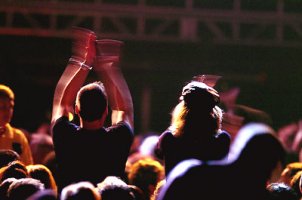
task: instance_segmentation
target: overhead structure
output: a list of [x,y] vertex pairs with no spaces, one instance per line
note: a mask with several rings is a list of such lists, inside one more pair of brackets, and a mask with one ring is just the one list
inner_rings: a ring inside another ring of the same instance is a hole
[[126,40],[176,42],[193,42],[238,45],[247,45],[292,46],[302,46],[302,2],[295,0],[268,0],[264,1],[236,0],[209,0],[205,1],[189,0],[168,1],[140,0],[117,1],[85,0],[7,0],[1,0],[0,11],[0,35],[23,35],[53,37],[70,37],[70,28],[75,25],[93,29],[101,37],[107,37]]

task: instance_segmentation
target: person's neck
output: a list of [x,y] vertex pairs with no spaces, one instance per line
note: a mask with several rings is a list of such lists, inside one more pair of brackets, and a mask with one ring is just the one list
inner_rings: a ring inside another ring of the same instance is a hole
[[94,130],[102,128],[104,126],[104,122],[100,119],[101,120],[90,121],[92,122],[82,120],[81,125],[82,128],[90,130]]
[[106,118],[107,115],[105,113],[101,118],[93,121],[89,121],[83,120],[80,116],[80,124],[81,128],[87,129],[90,130],[96,130],[102,128],[104,125]]

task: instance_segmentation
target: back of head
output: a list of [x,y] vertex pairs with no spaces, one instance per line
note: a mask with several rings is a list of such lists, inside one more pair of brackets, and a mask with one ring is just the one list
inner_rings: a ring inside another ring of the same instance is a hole
[[93,185],[92,183],[83,181],[84,182],[80,182],[69,185],[63,188],[60,199],[63,200],[100,200],[100,197],[96,189]]
[[[230,153],[237,154],[237,156],[233,157],[229,155],[233,162],[229,163],[230,173],[230,177],[232,180],[233,187],[237,188],[238,192],[235,193],[234,189],[230,189],[236,194],[236,199],[241,199],[248,194],[250,196],[246,199],[262,199],[267,197],[267,192],[266,187],[267,183],[278,178],[274,177],[276,174],[280,175],[282,166],[284,164],[285,156],[285,151],[282,145],[270,127],[264,124],[256,123],[250,123],[241,128],[230,149]],[[280,170],[280,172],[275,172],[275,170]]]
[[34,165],[27,165],[26,167],[30,177],[39,180],[44,184],[45,188],[54,190],[55,192],[57,189],[56,183],[51,171],[45,166],[40,164],[36,164]]
[[267,186],[267,189],[269,193],[269,199],[267,200],[298,200],[300,199],[294,190],[289,186],[283,183],[272,183]]
[[29,197],[35,193],[35,192],[40,191],[45,189],[43,183],[42,183],[38,180],[30,178],[23,178],[15,181],[11,184],[8,190],[8,198],[11,200],[16,200],[25,199],[28,197]]
[[16,160],[20,160],[20,157],[18,153],[12,150],[8,149],[0,149],[0,168],[7,165],[11,162]]
[[18,179],[15,178],[8,178],[6,179],[0,183],[0,198],[1,200],[5,200],[8,199],[7,194],[9,188],[12,183]]
[[102,200],[121,200],[119,199],[128,200],[135,200],[135,197],[131,190],[129,188],[127,189],[122,187],[118,187],[110,186],[112,187],[105,189],[107,190],[103,190],[101,194]]
[[135,185],[140,188],[144,193],[148,200],[154,191],[150,191],[150,187],[151,188],[155,189],[156,185],[160,181],[164,178],[164,168],[161,163],[157,161],[154,159],[148,158],[143,159],[139,160],[132,165],[129,171],[128,178],[130,184]]
[[1,84],[0,85],[0,98],[7,98],[11,100],[14,100],[15,98],[15,96],[12,90],[12,89],[5,85]]
[[[239,171],[243,172],[248,176],[258,181],[265,182],[269,179],[273,169],[277,166],[278,162],[281,162],[281,164],[284,164],[285,156],[285,151],[282,145],[278,139],[275,135],[273,130],[268,126],[264,124],[258,123],[250,123],[241,128],[238,135],[233,144],[230,151],[238,151],[238,157],[236,161],[236,167]],[[251,166],[253,166],[252,170],[249,170]],[[246,174],[245,170],[250,171]]]
[[[203,132],[208,133],[211,135],[216,134],[220,127],[222,119],[222,113],[221,109],[217,106],[220,100],[218,92],[213,88],[201,82],[196,81],[192,81],[183,87],[181,96],[180,97],[180,102],[175,108],[172,114],[172,122],[171,127],[176,130],[176,135],[180,134],[187,129],[189,133],[199,132]],[[199,134],[199,136],[206,136],[206,134]],[[191,131],[196,129],[200,131]]]
[[7,124],[11,122],[14,110],[14,99],[15,97],[13,92],[9,87],[0,84],[0,101],[1,111],[0,126],[1,130],[0,128],[1,133],[3,133]]
[[266,124],[258,123],[249,123],[241,128],[233,143],[231,144],[228,156],[219,161],[214,161],[207,163],[212,167],[217,166],[221,167],[222,171],[227,171],[227,175],[227,179],[230,180],[226,190],[231,194],[233,199],[241,199],[248,194],[248,199],[259,199],[264,198],[267,194],[266,185],[272,178],[276,169],[280,169],[280,165],[284,164],[285,155],[285,151],[282,145],[274,133],[274,130]]
[[88,121],[93,121],[99,119],[101,119],[104,113],[107,108],[107,99],[104,86],[99,82],[95,82],[86,85],[81,88],[77,95],[76,102],[77,105],[79,109],[79,113],[83,120]]
[[214,107],[219,104],[220,98],[218,92],[214,89],[203,83],[196,81],[192,81],[183,87],[182,93],[180,99],[181,100],[183,100],[188,108],[194,110],[201,111],[201,113],[207,113],[211,112]]
[[24,178],[28,177],[28,174],[25,166],[21,161],[17,160],[10,162],[7,166],[0,168],[0,180],[2,181],[8,178],[15,178],[17,179]]
[[131,188],[122,180],[118,177],[114,176],[108,176],[100,183],[97,186],[99,192],[102,200],[121,200],[119,199],[128,200],[134,200],[135,198]]
[[[180,162],[176,165],[168,175],[165,180],[161,182],[161,186],[155,195],[157,200],[163,200],[186,199],[203,199],[207,200],[232,199],[228,197],[225,188],[230,185],[227,173],[217,173],[220,172],[215,170],[213,171],[207,169],[214,169],[212,166],[206,165],[200,160],[196,159],[188,159]],[[227,180],[228,183],[221,185],[221,177],[223,180]]]

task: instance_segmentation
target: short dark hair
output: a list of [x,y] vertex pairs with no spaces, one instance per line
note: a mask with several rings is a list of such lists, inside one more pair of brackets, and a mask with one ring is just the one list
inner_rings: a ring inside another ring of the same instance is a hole
[[9,187],[8,192],[8,194],[7,192],[9,199],[14,200],[25,199],[33,194],[38,191],[44,190],[45,188],[43,183],[42,183],[38,180],[31,178],[23,178],[15,180]]
[[100,196],[97,190],[94,185],[90,182],[84,181],[80,181],[82,182],[78,182],[65,186],[62,191],[60,195],[60,199],[63,200],[80,200],[84,199],[88,200],[92,200],[100,199]]
[[1,168],[0,171],[0,182],[8,178],[15,178],[17,179],[24,178],[28,177],[28,173],[25,166],[21,161],[18,160],[10,162],[7,166]]
[[10,99],[10,100],[14,100],[15,96],[12,90],[12,89],[5,85],[1,84],[0,85],[0,97],[4,97]]
[[102,182],[97,184],[97,188],[102,200],[116,199],[133,200],[135,199],[135,197],[132,191],[132,190],[125,181],[123,181],[120,177],[114,176],[107,176]]
[[279,182],[277,183],[272,183],[267,186],[267,189],[269,193],[269,200],[287,200],[289,199],[294,200],[298,200],[299,198],[298,194],[294,191],[294,189],[287,185],[283,183],[279,183]]
[[88,121],[93,121],[102,118],[103,115],[107,107],[107,98],[104,86],[101,82],[94,82],[82,87],[78,93],[76,103],[78,105],[79,109],[79,113],[83,120]]
[[8,149],[0,149],[0,168],[5,166],[9,164],[11,162],[16,160],[20,160],[20,155],[16,152],[12,150]]

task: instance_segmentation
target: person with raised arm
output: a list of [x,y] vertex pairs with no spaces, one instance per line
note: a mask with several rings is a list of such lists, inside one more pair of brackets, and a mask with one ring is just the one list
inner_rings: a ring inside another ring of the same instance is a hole
[[[60,190],[69,184],[81,181],[88,181],[94,184],[101,182],[106,176],[111,175],[122,177],[126,177],[125,172],[125,165],[133,139],[133,110],[132,99],[127,85],[118,67],[120,54],[119,49],[113,57],[110,53],[111,48],[121,48],[120,44],[116,47],[116,43],[122,44],[122,42],[113,40],[107,40],[111,43],[96,42],[96,36],[93,31],[81,28],[74,28],[73,33],[72,56],[69,60],[68,64],[56,87],[53,101],[52,124],[52,132],[57,162],[58,162],[58,186]],[[102,80],[83,85],[89,72],[93,65],[96,73]],[[107,115],[111,112],[111,126],[105,127],[107,120]],[[79,119],[79,124],[73,121],[71,117],[73,113],[77,114]]]

